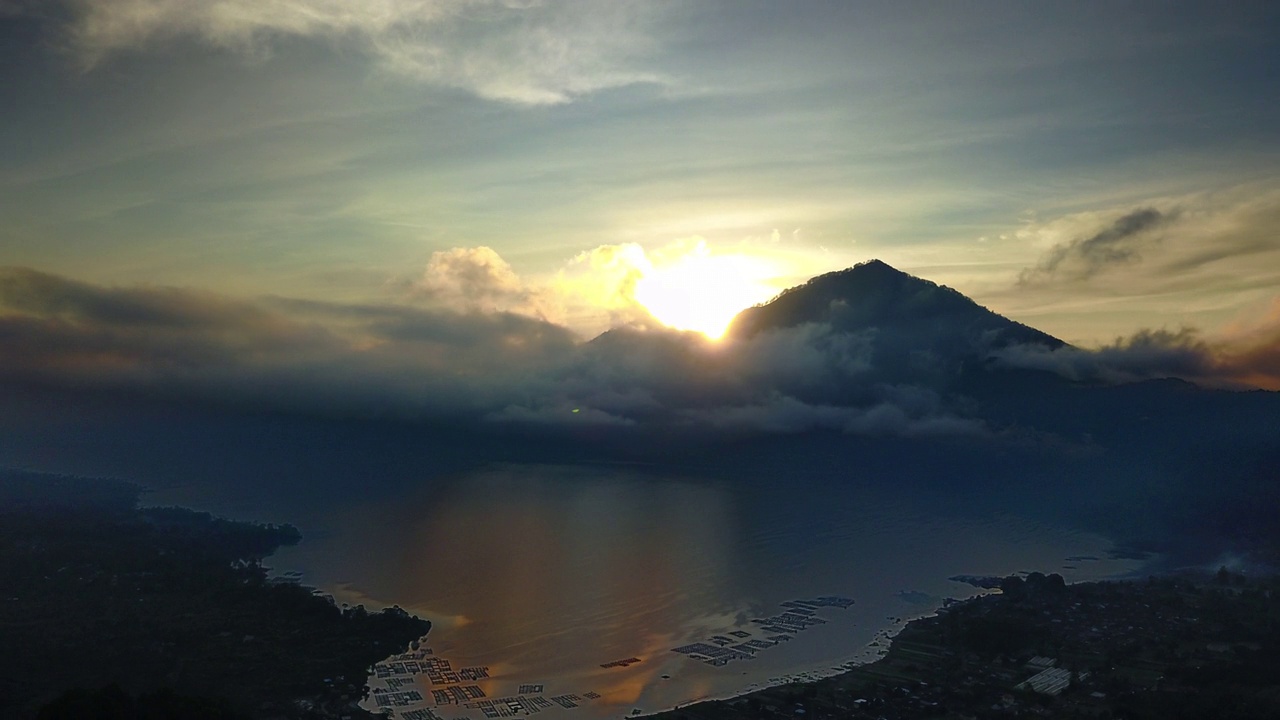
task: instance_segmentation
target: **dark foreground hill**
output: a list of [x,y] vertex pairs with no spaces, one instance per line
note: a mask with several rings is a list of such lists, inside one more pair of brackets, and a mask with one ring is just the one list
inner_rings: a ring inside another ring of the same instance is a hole
[[297,584],[270,580],[261,562],[280,546],[300,539],[293,527],[233,522],[178,508],[136,509],[138,487],[106,480],[81,480],[3,471],[0,480],[0,530],[0,664],[0,717],[11,718],[46,718],[141,717],[296,718],[369,717],[354,705],[364,696],[368,667],[425,635],[431,625],[394,608],[373,614],[362,608],[338,608],[332,599]]

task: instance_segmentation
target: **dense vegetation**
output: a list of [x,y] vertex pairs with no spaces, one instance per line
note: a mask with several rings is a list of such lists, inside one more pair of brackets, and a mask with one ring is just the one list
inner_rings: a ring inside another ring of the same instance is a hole
[[[261,561],[280,546],[300,540],[293,527],[233,522],[178,508],[135,509],[137,489],[127,485],[104,490],[103,481],[61,481],[48,487],[51,502],[42,502],[39,477],[0,475],[0,495],[11,501],[0,509],[0,646],[10,650],[0,654],[0,716],[35,716],[38,707],[60,698],[45,714],[51,718],[96,694],[99,709],[118,704],[144,716],[139,708],[184,707],[249,716],[323,717],[350,714],[363,693],[367,667],[425,635],[430,625],[396,608],[372,613],[361,607],[339,609],[331,598],[294,583],[270,579]],[[93,502],[67,502],[66,491],[81,487]]]

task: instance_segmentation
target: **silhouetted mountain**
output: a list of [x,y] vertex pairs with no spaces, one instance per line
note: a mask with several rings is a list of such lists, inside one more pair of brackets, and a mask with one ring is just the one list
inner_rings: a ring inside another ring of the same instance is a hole
[[1003,347],[1012,344],[1040,344],[1052,349],[1064,346],[1064,342],[1045,333],[1008,319],[981,306],[955,290],[902,272],[879,260],[871,260],[847,269],[818,276],[799,286],[786,290],[768,303],[745,310],[735,318],[729,330],[731,337],[749,337],[764,330],[798,326],[805,323],[827,323],[837,330],[846,332],[887,331],[914,336],[929,346],[953,349],[983,349]]
[[988,310],[953,289],[903,273],[876,259],[847,269],[818,276],[803,284],[785,291],[768,303],[742,311],[734,320],[727,334],[735,339],[747,339],[767,331],[814,325],[826,326],[831,332],[862,336],[869,347],[868,363],[879,380],[920,382],[936,387],[952,387],[965,369],[980,366],[992,351],[1014,345],[1039,345],[1051,350],[1065,346],[1063,341]]

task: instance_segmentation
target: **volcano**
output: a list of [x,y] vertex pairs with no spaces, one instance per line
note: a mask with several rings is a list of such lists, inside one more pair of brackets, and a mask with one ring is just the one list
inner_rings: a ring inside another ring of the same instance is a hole
[[904,273],[879,260],[871,260],[849,268],[815,277],[802,285],[786,290],[767,303],[744,310],[733,320],[726,337],[745,341],[763,333],[810,325],[827,327],[831,333],[860,336],[872,347],[871,365],[883,381],[920,382],[933,386],[951,387],[963,376],[986,364],[992,353],[1015,345],[1036,346],[1052,351],[1067,346],[1062,340],[993,312],[951,288]]

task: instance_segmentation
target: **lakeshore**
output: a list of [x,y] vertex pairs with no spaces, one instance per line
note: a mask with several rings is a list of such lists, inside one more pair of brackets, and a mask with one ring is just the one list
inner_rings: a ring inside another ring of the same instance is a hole
[[[298,570],[311,582],[349,603],[377,607],[395,604],[434,622],[429,647],[456,667],[489,667],[490,677],[475,683],[492,699],[518,696],[521,685],[543,685],[546,698],[595,692],[603,696],[569,709],[556,704],[537,713],[542,719],[594,720],[660,710],[710,697],[726,697],[792,679],[838,673],[846,663],[875,660],[887,630],[942,606],[945,598],[965,599],[984,590],[948,579],[960,573],[1003,575],[1030,568],[1058,568],[1070,582],[1121,576],[1140,570],[1145,561],[1114,558],[1110,539],[1062,522],[1045,522],[879,482],[834,483],[797,475],[782,493],[768,474],[744,474],[733,483],[674,476],[639,475],[628,470],[500,465],[415,489],[413,493],[368,495],[361,503],[336,505],[332,516],[293,514],[309,539],[272,559],[278,570]],[[794,633],[769,632],[751,620],[782,619],[789,604],[834,595],[857,601],[846,609],[823,608],[816,613],[828,622]],[[777,644],[756,650],[753,660],[737,659],[720,666],[672,650],[715,640],[728,648],[751,641]],[[436,707],[429,683],[417,680],[424,703],[394,708],[398,713],[423,706],[446,718],[481,718],[481,711],[454,703]],[[640,663],[600,667],[634,657]]]
[[[446,712],[452,717],[468,717],[467,710],[480,711],[488,720],[539,714],[545,711],[572,710],[598,704],[609,713],[608,682],[604,692],[574,688],[569,692],[562,682],[521,682],[513,692],[510,682],[499,682],[491,676],[489,665],[454,668],[451,660],[422,645],[373,665],[369,682],[372,691],[364,706],[371,711],[389,713],[412,720],[441,720]],[[751,619],[742,629],[730,630],[672,648],[646,660],[670,668],[673,657],[714,668],[723,668],[731,663],[757,660],[768,651],[800,637],[803,632],[828,625],[820,613],[825,610],[848,610],[857,601],[836,594],[783,601],[774,614]],[[646,662],[645,658],[635,656],[597,664],[604,671],[624,670]],[[783,682],[782,678],[770,678],[769,683]],[[670,680],[672,675],[662,674],[660,680]],[[811,678],[811,672],[794,676]]]
[[883,658],[818,681],[779,685],[730,698],[699,703],[648,716],[657,720],[759,720],[853,718],[859,719],[1076,717],[1152,719],[1211,717],[1224,719],[1280,717],[1280,576],[1248,577],[1223,570],[1215,575],[1177,575],[1127,581],[1103,581],[1066,585],[1060,576],[1035,573],[1001,579],[994,593],[949,605],[936,614],[910,622],[896,635]]

